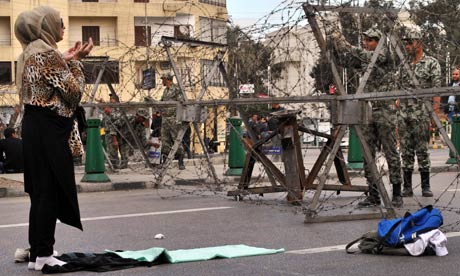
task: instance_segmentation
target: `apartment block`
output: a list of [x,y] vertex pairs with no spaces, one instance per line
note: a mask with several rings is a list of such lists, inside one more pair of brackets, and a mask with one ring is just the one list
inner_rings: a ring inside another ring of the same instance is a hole
[[[21,45],[14,36],[14,23],[18,14],[39,5],[45,5],[53,7],[60,11],[66,28],[64,38],[57,46],[63,51],[71,47],[78,41],[87,41],[90,36],[96,45],[91,54],[93,58],[84,61],[88,85],[83,101],[91,101],[92,95],[96,99],[108,99],[109,89],[104,83],[110,82],[123,101],[141,101],[148,96],[156,99],[160,99],[163,89],[160,78],[163,72],[172,72],[171,64],[164,48],[159,45],[162,36],[226,43],[226,23],[228,18],[225,0],[73,0],[33,0],[29,1],[17,0],[0,0],[0,105],[3,109],[0,113],[0,120],[4,121],[11,109],[19,100],[14,84],[15,76],[15,61],[22,51]],[[192,47],[184,43],[173,43],[171,51],[190,99],[195,98],[200,92],[205,74],[209,71],[217,49],[208,47]],[[210,82],[208,98],[228,98],[228,91],[220,74],[216,74]],[[156,86],[147,90],[143,82],[143,72],[148,68],[154,68]],[[92,88],[103,62],[107,66],[99,88],[94,95]],[[212,128],[212,138],[219,140],[225,137],[218,133],[225,129],[220,118],[217,129]],[[209,114],[221,114],[223,110],[210,110]],[[212,121],[209,125],[216,126]]]

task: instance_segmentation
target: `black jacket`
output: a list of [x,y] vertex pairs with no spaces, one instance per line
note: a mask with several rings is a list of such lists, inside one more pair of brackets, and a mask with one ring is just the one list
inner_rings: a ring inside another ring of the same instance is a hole
[[[449,112],[449,107],[448,100],[449,96],[442,96],[441,98],[440,109],[442,109],[447,115]],[[454,112],[456,113],[460,113],[460,95],[456,95],[455,98]],[[450,82],[448,86],[453,86],[453,82]]]
[[23,172],[24,163],[23,160],[23,149],[22,140],[18,138],[11,137],[0,140],[0,161],[4,162],[4,168],[6,173],[19,173]]

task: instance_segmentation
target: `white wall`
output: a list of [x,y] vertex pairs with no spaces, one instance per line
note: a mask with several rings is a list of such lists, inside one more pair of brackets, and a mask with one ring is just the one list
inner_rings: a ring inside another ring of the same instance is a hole
[[[152,40],[152,45],[157,45],[160,40],[161,40],[161,36],[174,36],[174,26],[181,25],[187,25],[191,26],[191,35],[193,38],[195,28],[194,24],[195,20],[193,15],[183,14],[177,14],[176,17],[147,17],[147,25],[151,26]],[[145,26],[145,17],[135,17],[134,22],[135,26]],[[134,29],[133,34],[134,36]]]

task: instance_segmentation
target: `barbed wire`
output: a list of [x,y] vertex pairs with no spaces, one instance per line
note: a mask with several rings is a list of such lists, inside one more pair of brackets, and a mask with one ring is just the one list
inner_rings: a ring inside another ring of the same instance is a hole
[[[302,6],[303,2],[284,0],[266,15],[260,18],[252,25],[240,28],[244,36],[240,37],[241,41],[250,40],[261,43],[272,54],[269,63],[272,67],[280,63],[286,64],[281,78],[267,79],[266,83],[270,88],[270,94],[279,97],[287,97],[329,93],[313,85],[312,69],[321,58],[319,48],[307,23]],[[222,185],[213,185],[206,159],[201,155],[196,136],[216,138],[222,142],[227,139],[230,129],[236,130],[224,120],[230,116],[228,106],[220,106],[216,104],[208,109],[217,112],[201,125],[201,133],[191,133],[196,156],[187,165],[187,172],[192,172],[196,179],[192,178],[190,173],[183,177],[175,168],[167,168],[168,172],[160,185],[176,193],[175,195],[163,194],[161,190],[154,190],[162,199],[186,196],[218,197],[228,200],[227,192],[238,188],[233,178],[221,176]],[[150,95],[154,100],[159,100],[164,87],[160,84],[148,92],[141,87],[141,70],[153,65],[157,74],[171,71],[171,66],[164,49],[155,45],[149,46],[147,52],[145,47],[128,45],[117,39],[105,39],[107,46],[99,46],[97,53],[105,53],[119,63],[120,82],[113,85],[117,93],[124,102],[137,101]],[[195,99],[206,77],[203,60],[213,60],[219,50],[206,47],[191,47],[186,43],[175,43],[171,50],[184,82],[187,95]],[[443,211],[458,217],[448,221],[444,227],[450,231],[460,230],[460,208],[455,207],[456,192],[459,185],[459,170],[457,165],[456,172],[445,189],[433,199],[434,205]],[[319,214],[330,213],[349,208],[353,212],[356,203],[364,198],[365,194],[343,192],[339,195],[332,191],[323,191],[317,209]],[[213,30],[214,24],[223,24],[222,20],[214,17],[213,11],[206,9],[206,5],[198,5],[192,2],[192,6],[188,4],[180,11],[192,15],[192,8],[197,8],[209,17],[208,23],[201,26],[199,31],[194,30],[190,38],[219,41],[227,39],[226,34],[202,31]],[[286,104],[287,108],[302,110],[298,120],[312,119],[318,122],[329,122],[329,103],[307,103]],[[245,196],[247,204],[260,204],[271,206],[277,211],[286,211],[281,206],[286,206],[285,193],[267,196],[253,195]],[[164,168],[157,166],[150,170],[145,168],[142,155],[134,153],[130,158],[128,171],[143,174],[152,174],[152,183]],[[206,90],[206,99],[220,99],[229,97],[228,89],[218,75],[214,83],[222,86],[214,86]],[[267,186],[267,172],[260,163],[256,163],[256,168],[250,184],[253,187]],[[319,22],[330,24],[327,28],[339,30],[344,33],[353,31],[354,26],[342,26],[338,20],[331,21],[330,14],[319,13]],[[449,50],[453,52],[459,49],[459,42],[433,32],[426,37],[434,37],[439,44],[449,46]],[[300,206],[293,206],[290,211],[300,214],[308,207],[309,202],[315,191],[307,190]],[[168,24],[168,18],[164,18],[154,25],[149,25],[152,29],[151,37],[157,40],[164,26]],[[17,102],[17,95],[4,93],[0,99],[0,105],[11,105]],[[347,78],[351,90],[356,89],[351,83],[359,79],[362,72],[348,72]],[[228,151],[223,150],[221,145],[221,163],[213,165],[228,168]],[[447,53],[438,50],[429,49],[431,54],[441,61],[445,61]],[[100,85],[95,98],[108,98],[109,89]],[[380,164],[379,173],[387,185],[390,181],[386,169]],[[83,101],[89,101],[94,85],[86,85]],[[390,32],[396,34],[405,23],[398,18]],[[407,1],[393,1],[393,5],[397,10],[408,6]],[[362,181],[364,176],[360,173],[350,175],[352,183]],[[301,152],[305,161],[311,154],[311,148],[307,147]],[[443,71],[455,64],[459,57],[454,55],[451,64],[443,64]],[[417,208],[426,202],[414,195],[413,200]],[[13,91],[14,85],[0,85],[0,91]],[[453,11],[441,13],[430,12],[431,16],[451,15]],[[329,1],[329,5],[346,6],[342,1]],[[276,167],[284,174],[284,165],[280,162],[275,162]],[[327,179],[338,185],[342,184],[330,175]],[[128,146],[134,152],[138,151],[135,145],[128,142]],[[179,181],[189,182],[191,186],[176,185]],[[125,130],[117,129],[122,137],[128,135]],[[127,107],[125,111],[129,114],[134,114],[135,110]],[[380,151],[376,156],[377,160],[385,158]],[[227,69],[236,69],[229,67],[236,65],[226,62]],[[431,179],[438,176],[443,173],[432,173]],[[337,55],[336,60],[346,63],[341,57]],[[235,22],[230,22],[230,28],[236,28]],[[414,188],[418,188],[421,183],[414,183]],[[329,69],[324,69],[323,75],[327,75]],[[127,173],[125,169],[116,173]],[[218,129],[214,129],[217,120]],[[285,192],[291,192],[287,186]],[[250,153],[257,155],[257,150]],[[89,76],[94,72],[86,72]],[[359,47],[357,40],[354,45]],[[411,200],[410,208],[414,207]],[[141,15],[138,20],[144,19]],[[235,51],[239,49],[228,49]]]

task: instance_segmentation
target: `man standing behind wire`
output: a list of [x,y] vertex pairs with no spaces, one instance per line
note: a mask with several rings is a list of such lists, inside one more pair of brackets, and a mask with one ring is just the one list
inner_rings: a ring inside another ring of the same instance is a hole
[[[460,108],[458,104],[460,101],[460,95],[454,96],[456,95],[453,95],[449,96],[441,97],[441,103],[444,108],[444,113],[447,114],[448,119],[450,124],[452,124],[452,120],[453,116],[457,116],[460,112]],[[460,86],[460,69],[456,68],[452,70],[452,79],[448,86],[453,87],[455,87]]]
[[[163,122],[162,120],[161,138],[162,146],[161,150],[163,158],[166,158],[169,154],[180,129],[182,127],[181,123],[176,122],[176,112],[174,107],[169,107],[162,110]],[[165,87],[163,94],[160,101],[178,101],[182,100],[181,92],[178,86],[173,83],[173,75],[170,73],[166,73],[161,76],[162,82]],[[180,142],[177,150],[176,155],[178,159],[178,165],[180,170],[185,170],[184,159],[184,152],[182,144]]]
[[[393,188],[392,204],[396,207],[402,207],[403,203],[401,192],[401,164],[399,154],[397,150],[396,131],[396,126],[397,120],[394,103],[390,101],[376,101],[371,103],[372,107],[372,118],[368,125],[363,128],[365,133],[366,141],[369,146],[373,160],[375,160],[376,150],[382,147],[388,165],[390,177],[390,182]],[[376,48],[383,34],[377,28],[371,28],[362,34],[363,48],[356,47],[349,44],[345,39],[340,32],[336,31],[331,36],[335,43],[335,47],[340,51],[344,51],[351,52],[351,56],[359,62],[358,69],[364,72],[369,64]],[[386,49],[382,49],[375,64],[364,89],[365,92],[383,92],[391,90],[390,86],[393,79],[391,76],[394,68],[392,61],[387,52]],[[378,205],[381,203],[378,188],[371,174],[370,165],[364,162],[365,175],[369,189],[369,196],[357,204],[363,207]]]
[[[415,155],[417,155],[418,166],[421,177],[422,195],[425,197],[432,197],[433,193],[430,189],[430,160],[428,150],[428,146],[430,134],[430,113],[424,103],[423,99],[414,98],[402,99],[400,103],[399,112],[399,129],[401,149],[404,186],[403,197],[409,197],[413,196],[412,183],[412,177]],[[441,87],[441,68],[439,62],[435,58],[425,54],[421,33],[413,30],[408,32],[402,39],[410,61],[410,67],[418,81],[420,88]],[[417,87],[408,71],[403,70],[401,75],[402,85],[402,89],[412,89]]]

